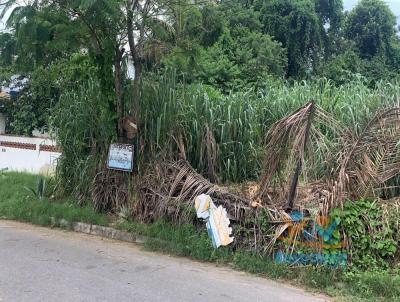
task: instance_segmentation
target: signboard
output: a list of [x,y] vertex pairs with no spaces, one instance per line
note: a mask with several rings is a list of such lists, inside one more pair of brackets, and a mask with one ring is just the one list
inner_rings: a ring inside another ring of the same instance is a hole
[[133,158],[134,150],[133,145],[116,143],[110,145],[107,164],[109,169],[120,170],[125,171],[129,171],[131,172],[133,168]]

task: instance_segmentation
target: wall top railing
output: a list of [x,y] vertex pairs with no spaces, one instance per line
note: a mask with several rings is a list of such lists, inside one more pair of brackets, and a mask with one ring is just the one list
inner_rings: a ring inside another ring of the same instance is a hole
[[56,145],[55,141],[47,138],[35,137],[29,137],[10,135],[0,135],[0,147],[4,147],[17,149],[32,150],[47,152],[52,152],[61,153],[61,149]]

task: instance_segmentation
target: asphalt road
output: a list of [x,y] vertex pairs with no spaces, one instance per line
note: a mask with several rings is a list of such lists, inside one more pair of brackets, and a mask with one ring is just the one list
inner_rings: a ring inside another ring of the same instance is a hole
[[271,301],[275,302],[292,301],[298,302],[307,301],[327,301],[325,298],[306,293],[302,290],[225,268],[145,251],[134,245],[66,231],[47,229],[19,223],[0,220],[0,302],[9,302],[38,301],[42,302],[67,301],[131,301],[174,301],[241,301]]

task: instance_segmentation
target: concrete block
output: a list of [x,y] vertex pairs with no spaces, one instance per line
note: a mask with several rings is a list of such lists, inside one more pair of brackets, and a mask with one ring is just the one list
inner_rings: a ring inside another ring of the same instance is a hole
[[76,222],[72,224],[72,228],[74,231],[84,233],[89,234],[91,233],[91,229],[92,225],[90,224],[80,222]]

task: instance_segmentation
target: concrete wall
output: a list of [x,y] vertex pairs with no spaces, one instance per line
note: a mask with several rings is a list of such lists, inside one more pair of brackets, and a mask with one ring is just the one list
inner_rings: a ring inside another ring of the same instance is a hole
[[57,149],[54,142],[50,139],[22,137],[5,135],[0,135],[0,170],[5,169],[12,171],[21,171],[38,174],[45,174],[45,175],[54,173],[58,157],[61,155],[60,150]]

